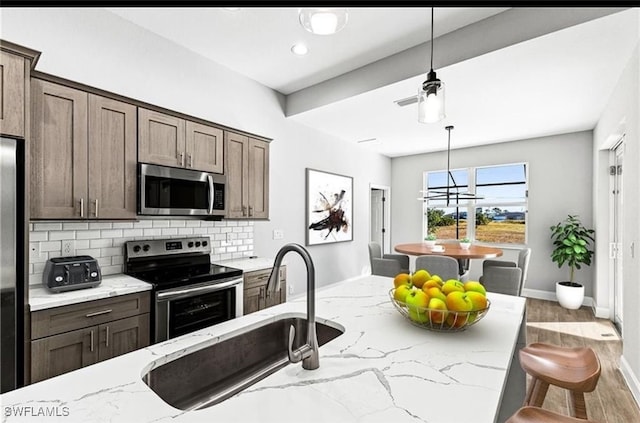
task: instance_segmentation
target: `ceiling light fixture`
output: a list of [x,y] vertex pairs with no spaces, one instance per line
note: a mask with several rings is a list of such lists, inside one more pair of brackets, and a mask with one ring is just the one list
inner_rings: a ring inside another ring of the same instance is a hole
[[418,121],[421,123],[432,123],[440,121],[445,117],[444,100],[445,100],[444,83],[438,79],[433,69],[433,47],[434,17],[434,9],[432,6],[431,17],[431,54],[430,71],[427,76],[427,80],[424,81],[418,95]]
[[307,46],[303,43],[295,43],[291,48],[292,53],[299,56],[303,56],[307,54],[308,50]]
[[316,9],[310,8],[304,8],[299,10],[299,19],[302,26],[308,31],[314,34],[321,35],[330,35],[338,32],[344,28],[348,20],[348,13],[346,8],[320,8]]
[[485,197],[476,196],[476,194],[464,189],[469,187],[466,185],[458,185],[450,169],[450,151],[451,153],[450,140],[451,131],[455,126],[450,125],[445,127],[448,133],[447,156],[447,185],[442,187],[435,187],[431,189],[427,188],[427,191],[421,191],[424,195],[417,199],[422,201],[431,200],[446,200],[446,207],[450,206],[451,202],[457,204],[461,201],[468,200],[482,199]]

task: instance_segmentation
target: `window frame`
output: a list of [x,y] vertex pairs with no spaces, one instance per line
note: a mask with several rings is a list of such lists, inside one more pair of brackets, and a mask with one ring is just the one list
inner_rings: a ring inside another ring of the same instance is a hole
[[[528,242],[529,212],[529,176],[530,170],[528,162],[523,161],[521,162],[515,162],[485,165],[464,167],[449,169],[452,172],[463,171],[467,171],[468,191],[477,193],[476,176],[477,169],[495,168],[507,166],[513,166],[524,165],[524,171],[525,197],[524,201],[515,202],[511,201],[505,202],[496,202],[484,203],[484,200],[475,200],[463,199],[459,202],[454,202],[447,205],[429,205],[434,201],[439,202],[444,200],[423,200],[422,227],[424,233],[422,237],[426,236],[429,230],[428,225],[428,215],[427,213],[429,208],[443,209],[448,208],[458,208],[459,212],[466,211],[467,215],[466,222],[466,237],[480,245],[487,245],[505,248],[514,248],[526,246]],[[519,243],[492,242],[476,240],[476,208],[486,209],[494,207],[520,207],[524,208],[524,222],[525,220],[524,243]],[[429,174],[446,172],[446,169],[438,170],[423,171],[423,191],[425,198],[428,193],[429,188]],[[449,181],[447,174],[447,182]]]

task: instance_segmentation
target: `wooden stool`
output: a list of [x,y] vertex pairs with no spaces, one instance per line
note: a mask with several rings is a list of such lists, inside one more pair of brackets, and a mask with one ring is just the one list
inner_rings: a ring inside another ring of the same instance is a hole
[[551,411],[536,407],[526,406],[521,408],[504,423],[595,423],[594,421],[579,419],[567,416],[561,415]]
[[580,348],[568,348],[542,343],[534,343],[522,348],[519,352],[520,365],[533,379],[526,395],[524,405],[541,407],[543,403],[550,384],[569,390],[569,403],[571,416],[586,420],[587,416],[584,392],[590,392],[594,390],[598,381],[601,371],[600,362],[595,352],[590,347]]

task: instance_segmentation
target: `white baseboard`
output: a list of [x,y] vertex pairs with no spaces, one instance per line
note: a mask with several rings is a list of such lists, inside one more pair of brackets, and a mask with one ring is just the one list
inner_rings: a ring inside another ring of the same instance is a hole
[[[553,301],[557,302],[557,298],[555,292],[540,290],[523,288],[520,296],[537,299]],[[594,302],[592,297],[585,296],[582,305],[594,308]]]
[[601,307],[595,306],[594,309],[594,314],[596,318],[600,318],[612,320],[612,317],[610,313],[610,309],[607,307]]
[[621,356],[619,368],[627,385],[629,388],[635,400],[640,408],[640,382],[634,373],[626,360],[624,356]]

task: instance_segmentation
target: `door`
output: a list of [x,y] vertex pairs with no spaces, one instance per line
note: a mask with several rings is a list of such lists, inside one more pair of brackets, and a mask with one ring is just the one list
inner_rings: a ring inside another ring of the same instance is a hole
[[215,173],[223,173],[223,131],[217,128],[200,124],[194,122],[186,121],[186,168]]
[[381,245],[382,253],[389,253],[391,248],[389,232],[390,218],[389,192],[389,187],[383,186],[378,186],[370,185],[370,242],[375,242]]
[[611,169],[614,178],[613,187],[613,220],[614,234],[611,248],[613,260],[614,278],[614,323],[617,327],[620,333],[622,333],[623,299],[623,254],[622,250],[623,240],[623,174],[624,138],[621,142],[617,144],[613,151],[614,153],[614,162]]
[[248,159],[248,216],[252,218],[268,218],[269,212],[269,143],[264,141],[249,138]]
[[36,340],[31,342],[31,384],[52,377],[96,363],[98,356],[98,327],[94,326]]
[[185,167],[186,160],[185,149],[185,120],[143,108],[138,108],[138,151],[139,161],[142,162],[175,167]]
[[95,95],[89,94],[88,136],[89,140],[89,217],[121,219],[136,218],[136,107],[129,104]]
[[88,217],[88,134],[87,123],[88,97],[86,92],[36,79],[32,79],[32,110],[31,177],[31,218],[75,219]]
[[225,172],[227,176],[227,181],[225,197],[227,204],[227,217],[232,218],[242,218],[248,216],[248,182],[248,137],[231,132],[225,132]]

